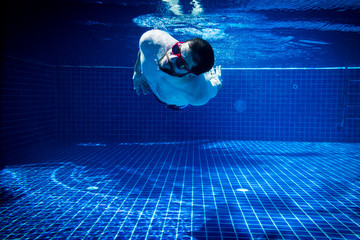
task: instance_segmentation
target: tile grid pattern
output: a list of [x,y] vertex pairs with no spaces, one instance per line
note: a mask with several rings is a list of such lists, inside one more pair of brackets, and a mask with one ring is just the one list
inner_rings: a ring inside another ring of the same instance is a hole
[[[223,139],[279,141],[305,141],[358,142],[360,138],[360,119],[356,111],[349,112],[342,128],[340,127],[343,115],[344,87],[353,90],[358,88],[357,82],[343,85],[347,77],[353,79],[360,79],[360,69],[231,69],[223,70],[224,87],[218,96],[202,107],[191,107],[183,111],[175,112],[167,109],[165,105],[158,103],[152,95],[138,96],[134,93],[131,79],[132,69],[105,68],[59,68],[59,90],[62,94],[59,100],[59,137],[90,141],[122,141],[126,140],[138,141],[140,137],[149,141],[171,140]],[[346,97],[353,102],[358,102],[358,94],[345,92]]]
[[[74,67],[66,66],[58,67],[11,58],[5,59],[1,69],[4,79],[1,89],[2,152],[35,143],[40,143],[49,139],[59,138],[86,141],[109,141],[114,142],[143,141],[215,139],[308,141],[355,142],[360,141],[360,118],[358,108],[360,85],[360,69],[223,69],[224,88],[218,96],[202,107],[192,107],[184,111],[175,113],[156,101],[153,96],[138,96],[134,93],[131,78],[133,69],[117,67]],[[343,105],[347,106],[344,112]]]
[[1,85],[0,118],[1,128],[0,152],[11,151],[30,144],[34,144],[56,138],[57,131],[56,116],[56,89],[55,85],[56,81],[55,68],[56,67],[12,58],[3,58],[0,65]]
[[145,239],[188,239],[190,235],[196,239],[264,239],[268,238],[283,239],[356,239],[360,236],[359,211],[360,204],[358,168],[360,164],[358,156],[360,146],[356,144],[330,143],[268,142],[240,141],[192,141],[188,142],[126,143],[107,145],[68,145],[43,151],[39,156],[39,163],[12,165],[2,170],[0,176],[1,190],[6,189],[6,197],[0,207],[2,225],[0,229],[1,239],[25,238],[38,239],[60,239],[65,237],[84,239],[94,238]]

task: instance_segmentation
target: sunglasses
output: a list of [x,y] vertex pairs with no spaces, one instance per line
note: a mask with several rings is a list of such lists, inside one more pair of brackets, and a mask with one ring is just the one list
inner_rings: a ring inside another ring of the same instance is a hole
[[190,73],[192,73],[192,71],[187,68],[186,67],[186,63],[182,56],[181,55],[180,45],[178,45],[184,43],[182,42],[177,42],[172,48],[172,54],[177,56],[176,63],[177,68],[181,70],[184,69]]

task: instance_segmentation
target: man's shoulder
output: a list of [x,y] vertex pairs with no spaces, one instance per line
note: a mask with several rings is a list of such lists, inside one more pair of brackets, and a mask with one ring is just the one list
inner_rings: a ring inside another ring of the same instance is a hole
[[216,96],[217,88],[213,86],[207,73],[203,74],[200,74],[200,75],[196,77],[196,84],[194,84],[193,89],[190,100],[190,103],[195,106],[198,106],[206,104],[210,99]]
[[171,35],[166,32],[159,30],[151,30],[146,32],[145,32],[140,39],[139,45],[140,49],[145,55],[152,54],[160,54],[158,53],[164,54],[170,45],[177,41]]

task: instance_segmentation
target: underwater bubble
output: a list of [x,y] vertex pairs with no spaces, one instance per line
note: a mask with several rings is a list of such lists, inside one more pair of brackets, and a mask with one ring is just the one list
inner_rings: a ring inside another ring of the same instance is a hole
[[244,112],[247,108],[247,104],[245,100],[241,99],[237,99],[234,104],[234,107],[237,112]]

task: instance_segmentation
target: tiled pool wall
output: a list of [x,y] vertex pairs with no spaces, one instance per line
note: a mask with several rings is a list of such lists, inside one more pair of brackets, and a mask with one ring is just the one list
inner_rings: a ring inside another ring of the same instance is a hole
[[24,146],[43,142],[56,138],[57,130],[56,93],[57,95],[56,82],[56,67],[49,65],[36,63],[10,58],[3,58],[1,62],[1,133],[1,153],[8,151],[12,151]]
[[[182,111],[174,112],[156,100],[152,94],[137,96],[133,90],[132,79],[132,67],[91,66],[53,66],[16,59],[6,58],[2,66],[2,91],[1,95],[2,147],[6,148],[55,139],[66,139],[88,141],[107,141],[124,142],[144,140],[158,141],[169,140],[218,139],[281,141],[360,142],[360,129],[359,110],[355,107],[360,101],[360,81],[360,69],[353,68],[303,69],[222,69],[224,87],[217,97],[204,106],[198,107],[190,107]],[[344,105],[350,106],[344,113]]]

